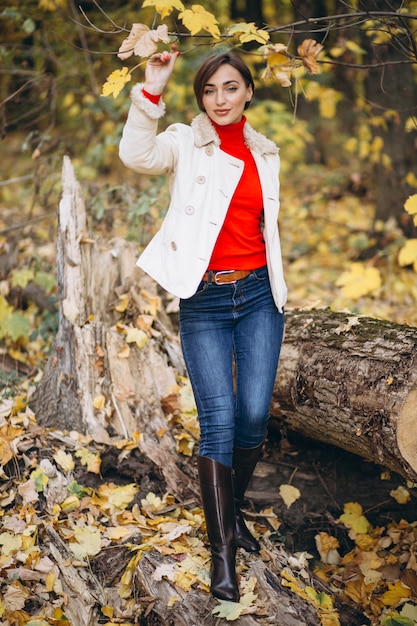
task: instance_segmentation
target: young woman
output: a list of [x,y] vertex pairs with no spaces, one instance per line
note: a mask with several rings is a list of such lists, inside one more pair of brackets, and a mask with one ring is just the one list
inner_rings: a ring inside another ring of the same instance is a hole
[[246,526],[240,510],[246,489],[260,455],[266,434],[270,406],[283,334],[286,294],[277,221],[279,208],[279,158],[277,145],[248,125],[244,113],[254,95],[254,83],[249,69],[239,57],[231,53],[209,56],[194,77],[194,92],[201,112],[189,125],[176,123],[157,135],[158,119],[164,115],[165,105],[160,97],[173,71],[178,52],[155,54],[147,63],[144,83],[132,88],[132,102],[120,145],[120,157],[126,166],[142,174],[169,175],[171,202],[161,228],[139,258],[138,265],[167,290],[180,298],[180,330],[181,344],[197,407],[201,434],[198,464],[202,500],[211,552],[211,593],[219,599],[239,602],[239,591],[235,568],[236,548],[241,547],[250,552],[258,552],[261,547]]

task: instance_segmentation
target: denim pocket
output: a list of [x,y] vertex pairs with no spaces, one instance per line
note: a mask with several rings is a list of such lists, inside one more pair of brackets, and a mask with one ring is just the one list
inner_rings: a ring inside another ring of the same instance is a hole
[[269,279],[267,266],[266,265],[253,271],[253,273],[252,273],[256,280],[262,282]]

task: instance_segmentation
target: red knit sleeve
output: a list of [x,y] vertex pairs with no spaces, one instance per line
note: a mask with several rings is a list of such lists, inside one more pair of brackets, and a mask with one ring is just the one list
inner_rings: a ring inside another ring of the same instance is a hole
[[143,88],[142,87],[142,92],[144,96],[154,104],[158,104],[161,97],[161,94],[156,94],[158,95],[151,94],[148,92]]

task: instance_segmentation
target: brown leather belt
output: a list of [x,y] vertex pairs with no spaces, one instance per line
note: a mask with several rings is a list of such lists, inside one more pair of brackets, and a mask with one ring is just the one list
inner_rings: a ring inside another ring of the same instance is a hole
[[206,282],[213,282],[218,285],[225,284],[229,284],[234,283],[250,275],[253,270],[230,270],[216,271],[212,270],[206,272],[203,277],[202,280]]

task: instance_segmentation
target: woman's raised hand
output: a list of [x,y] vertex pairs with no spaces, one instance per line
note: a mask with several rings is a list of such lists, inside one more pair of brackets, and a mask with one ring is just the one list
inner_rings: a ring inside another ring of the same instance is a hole
[[175,45],[173,45],[170,52],[166,51],[152,55],[147,62],[145,72],[145,90],[154,95],[161,94],[167,83],[173,71],[176,60],[180,53],[177,50]]

